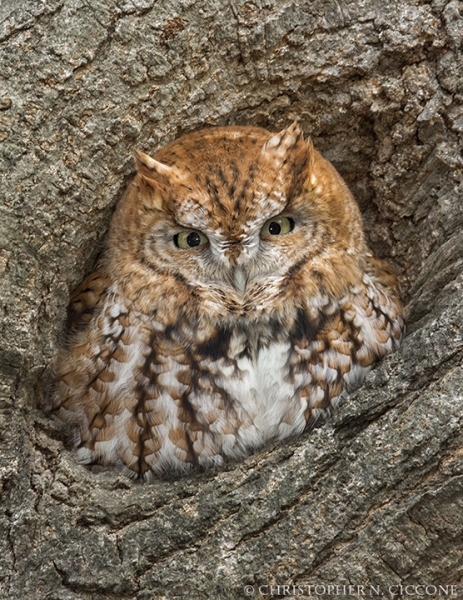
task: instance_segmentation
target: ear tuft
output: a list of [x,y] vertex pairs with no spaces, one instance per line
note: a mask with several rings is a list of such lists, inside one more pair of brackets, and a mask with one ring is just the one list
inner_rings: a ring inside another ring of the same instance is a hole
[[271,137],[269,141],[263,146],[263,152],[269,151],[273,153],[277,153],[283,156],[289,150],[296,145],[299,140],[303,140],[303,133],[295,120],[291,125],[280,132]]
[[152,158],[146,154],[139,151],[135,151],[135,157],[137,172],[142,175],[151,179],[155,179],[157,175],[164,176],[168,176],[172,171],[172,167],[164,164]]
[[287,160],[290,155],[297,156],[303,155],[308,167],[311,164],[313,155],[313,147],[310,138],[304,141],[304,134],[295,120],[291,125],[280,132],[272,136],[264,145],[262,149],[262,155],[267,159],[272,161],[275,169],[280,169]]

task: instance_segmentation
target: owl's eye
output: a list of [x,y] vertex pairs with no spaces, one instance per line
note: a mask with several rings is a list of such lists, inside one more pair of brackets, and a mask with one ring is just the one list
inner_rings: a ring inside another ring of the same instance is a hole
[[193,248],[201,246],[208,242],[208,238],[202,233],[198,231],[185,231],[177,234],[173,236],[174,243],[178,248],[185,249]]
[[294,220],[290,218],[284,217],[278,217],[268,221],[263,227],[261,231],[261,235],[265,237],[272,236],[279,236],[284,235],[292,231],[294,227]]

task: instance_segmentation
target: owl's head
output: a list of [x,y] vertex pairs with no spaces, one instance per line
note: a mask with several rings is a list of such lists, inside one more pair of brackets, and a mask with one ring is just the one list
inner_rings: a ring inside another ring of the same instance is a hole
[[165,147],[152,158],[140,152],[136,154],[137,176],[116,212],[111,231],[109,260],[112,274],[137,297],[142,310],[151,310],[163,295],[177,296],[180,305],[192,305],[212,315],[253,317],[283,311],[287,302],[305,304],[311,294],[324,293],[341,294],[350,281],[357,279],[357,257],[364,249],[361,219],[357,205],[337,172],[312,146],[294,123],[276,135],[255,127],[227,127],[206,129],[184,136]]

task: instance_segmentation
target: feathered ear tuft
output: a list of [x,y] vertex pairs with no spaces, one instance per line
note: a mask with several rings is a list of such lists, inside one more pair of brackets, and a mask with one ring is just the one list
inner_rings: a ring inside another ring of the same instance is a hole
[[294,147],[299,140],[303,139],[303,133],[295,120],[291,125],[272,137],[266,143],[263,148],[263,152],[270,152],[273,154],[277,153],[283,155],[290,149]]
[[148,208],[161,210],[163,205],[163,188],[170,177],[172,172],[172,167],[164,164],[139,151],[135,151],[135,158],[138,176],[138,187],[140,191],[143,204]]
[[139,174],[151,179],[156,179],[156,176],[160,176],[164,177],[168,176],[173,172],[173,168],[154,159],[144,153],[139,151],[135,151],[135,160],[138,174]]
[[303,133],[295,120],[291,125],[273,136],[265,143],[262,149],[262,155],[273,163],[273,168],[280,170],[290,156],[298,157],[302,158],[304,165],[304,170],[309,169],[313,161],[313,146],[310,137],[305,141]]

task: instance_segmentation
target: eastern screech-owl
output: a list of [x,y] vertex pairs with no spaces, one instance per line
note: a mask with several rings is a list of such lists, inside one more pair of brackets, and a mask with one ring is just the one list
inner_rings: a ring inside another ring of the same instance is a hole
[[195,466],[221,465],[227,457],[241,458],[268,442],[299,434],[338,403],[344,391],[359,385],[373,364],[400,344],[404,329],[403,310],[393,269],[373,256],[365,242],[359,208],[341,178],[294,124],[275,135],[256,127],[212,128],[189,134],[169,144],[152,158],[140,152],[136,154],[137,174],[113,216],[106,252],[98,270],[81,284],[71,299],[72,334],[57,362],[58,387],[54,410],[77,430],[78,456],[82,462],[121,466],[130,474],[146,479],[167,471],[187,471]]

